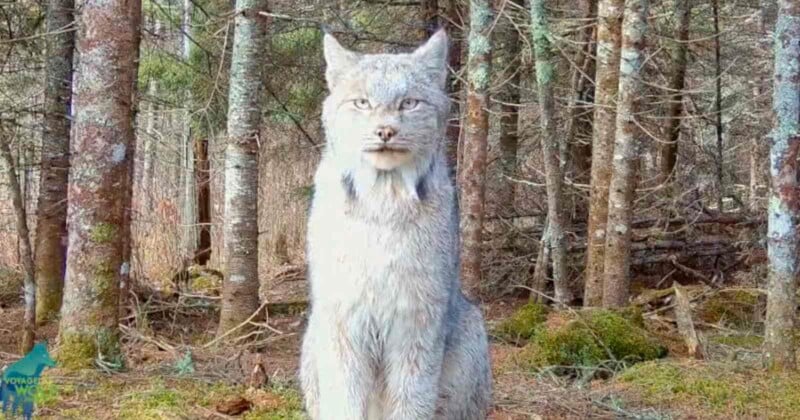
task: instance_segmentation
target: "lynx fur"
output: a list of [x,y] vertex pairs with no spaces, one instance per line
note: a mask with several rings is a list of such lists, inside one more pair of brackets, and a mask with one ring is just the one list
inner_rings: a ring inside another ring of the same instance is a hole
[[487,340],[481,311],[461,294],[458,273],[458,221],[455,195],[443,153],[444,135],[450,103],[445,92],[447,73],[447,35],[441,30],[413,53],[364,55],[346,50],[329,34],[323,40],[330,94],[324,102],[322,116],[328,144],[315,176],[315,189],[308,227],[308,253],[310,280],[311,311],[302,349],[300,374],[307,411],[314,420],[462,420],[485,419],[490,404],[491,382]]

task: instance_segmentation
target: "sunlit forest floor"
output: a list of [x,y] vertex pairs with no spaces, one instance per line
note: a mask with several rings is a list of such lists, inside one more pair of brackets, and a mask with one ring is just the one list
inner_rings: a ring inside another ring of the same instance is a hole
[[[543,366],[535,346],[545,346],[543,339],[509,339],[509,328],[528,328],[519,315],[527,300],[508,298],[483,305],[492,335],[495,407],[490,419],[575,418],[619,419],[798,418],[800,411],[800,376],[769,374],[760,368],[760,338],[755,317],[760,313],[761,300],[748,289],[717,291],[710,297],[708,289],[698,286],[688,289],[695,304],[693,311],[705,345],[706,359],[701,361],[689,358],[669,316],[669,296],[662,296],[643,306],[648,312],[644,318],[644,328],[667,353],[654,360],[641,363],[617,363],[591,367]],[[39,388],[37,418],[68,419],[304,419],[296,379],[300,340],[303,328],[303,304],[285,304],[296,300],[296,290],[283,302],[274,292],[270,297],[274,303],[267,334],[256,336],[245,345],[225,346],[214,344],[216,311],[213,299],[165,297],[140,305],[124,320],[123,337],[126,366],[120,371],[94,370],[67,372],[57,368],[46,370]],[[0,309],[0,367],[15,360],[22,310],[20,304],[5,302]],[[577,311],[551,311],[540,321],[545,330],[556,331],[568,324]],[[39,330],[40,338],[54,343],[57,327],[48,324]],[[587,351],[568,347],[560,347],[557,352]]]

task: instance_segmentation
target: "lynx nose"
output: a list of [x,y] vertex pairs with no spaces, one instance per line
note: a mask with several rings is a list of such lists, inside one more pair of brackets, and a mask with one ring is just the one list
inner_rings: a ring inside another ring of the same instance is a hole
[[389,142],[396,133],[396,131],[393,127],[389,126],[380,126],[376,131],[376,135],[384,142]]

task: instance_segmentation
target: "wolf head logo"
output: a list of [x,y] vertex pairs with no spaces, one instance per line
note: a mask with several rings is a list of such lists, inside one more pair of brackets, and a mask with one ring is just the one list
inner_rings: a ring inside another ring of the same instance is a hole
[[32,418],[34,396],[42,371],[47,367],[55,367],[56,363],[50,356],[44,343],[37,343],[27,355],[7,368],[0,379],[0,400],[3,414],[14,415],[21,411],[24,419],[28,420]]

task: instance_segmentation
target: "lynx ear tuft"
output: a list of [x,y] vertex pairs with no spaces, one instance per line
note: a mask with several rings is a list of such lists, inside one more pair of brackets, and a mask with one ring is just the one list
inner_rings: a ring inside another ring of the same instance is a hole
[[437,82],[441,88],[445,88],[448,72],[448,38],[444,29],[440,29],[434,33],[428,41],[413,52],[413,56],[419,60],[425,67],[430,77]]
[[326,33],[323,40],[324,57],[326,62],[326,80],[329,88],[332,89],[339,81],[342,75],[358,63],[360,57],[357,53],[350,51],[343,47],[333,35]]

